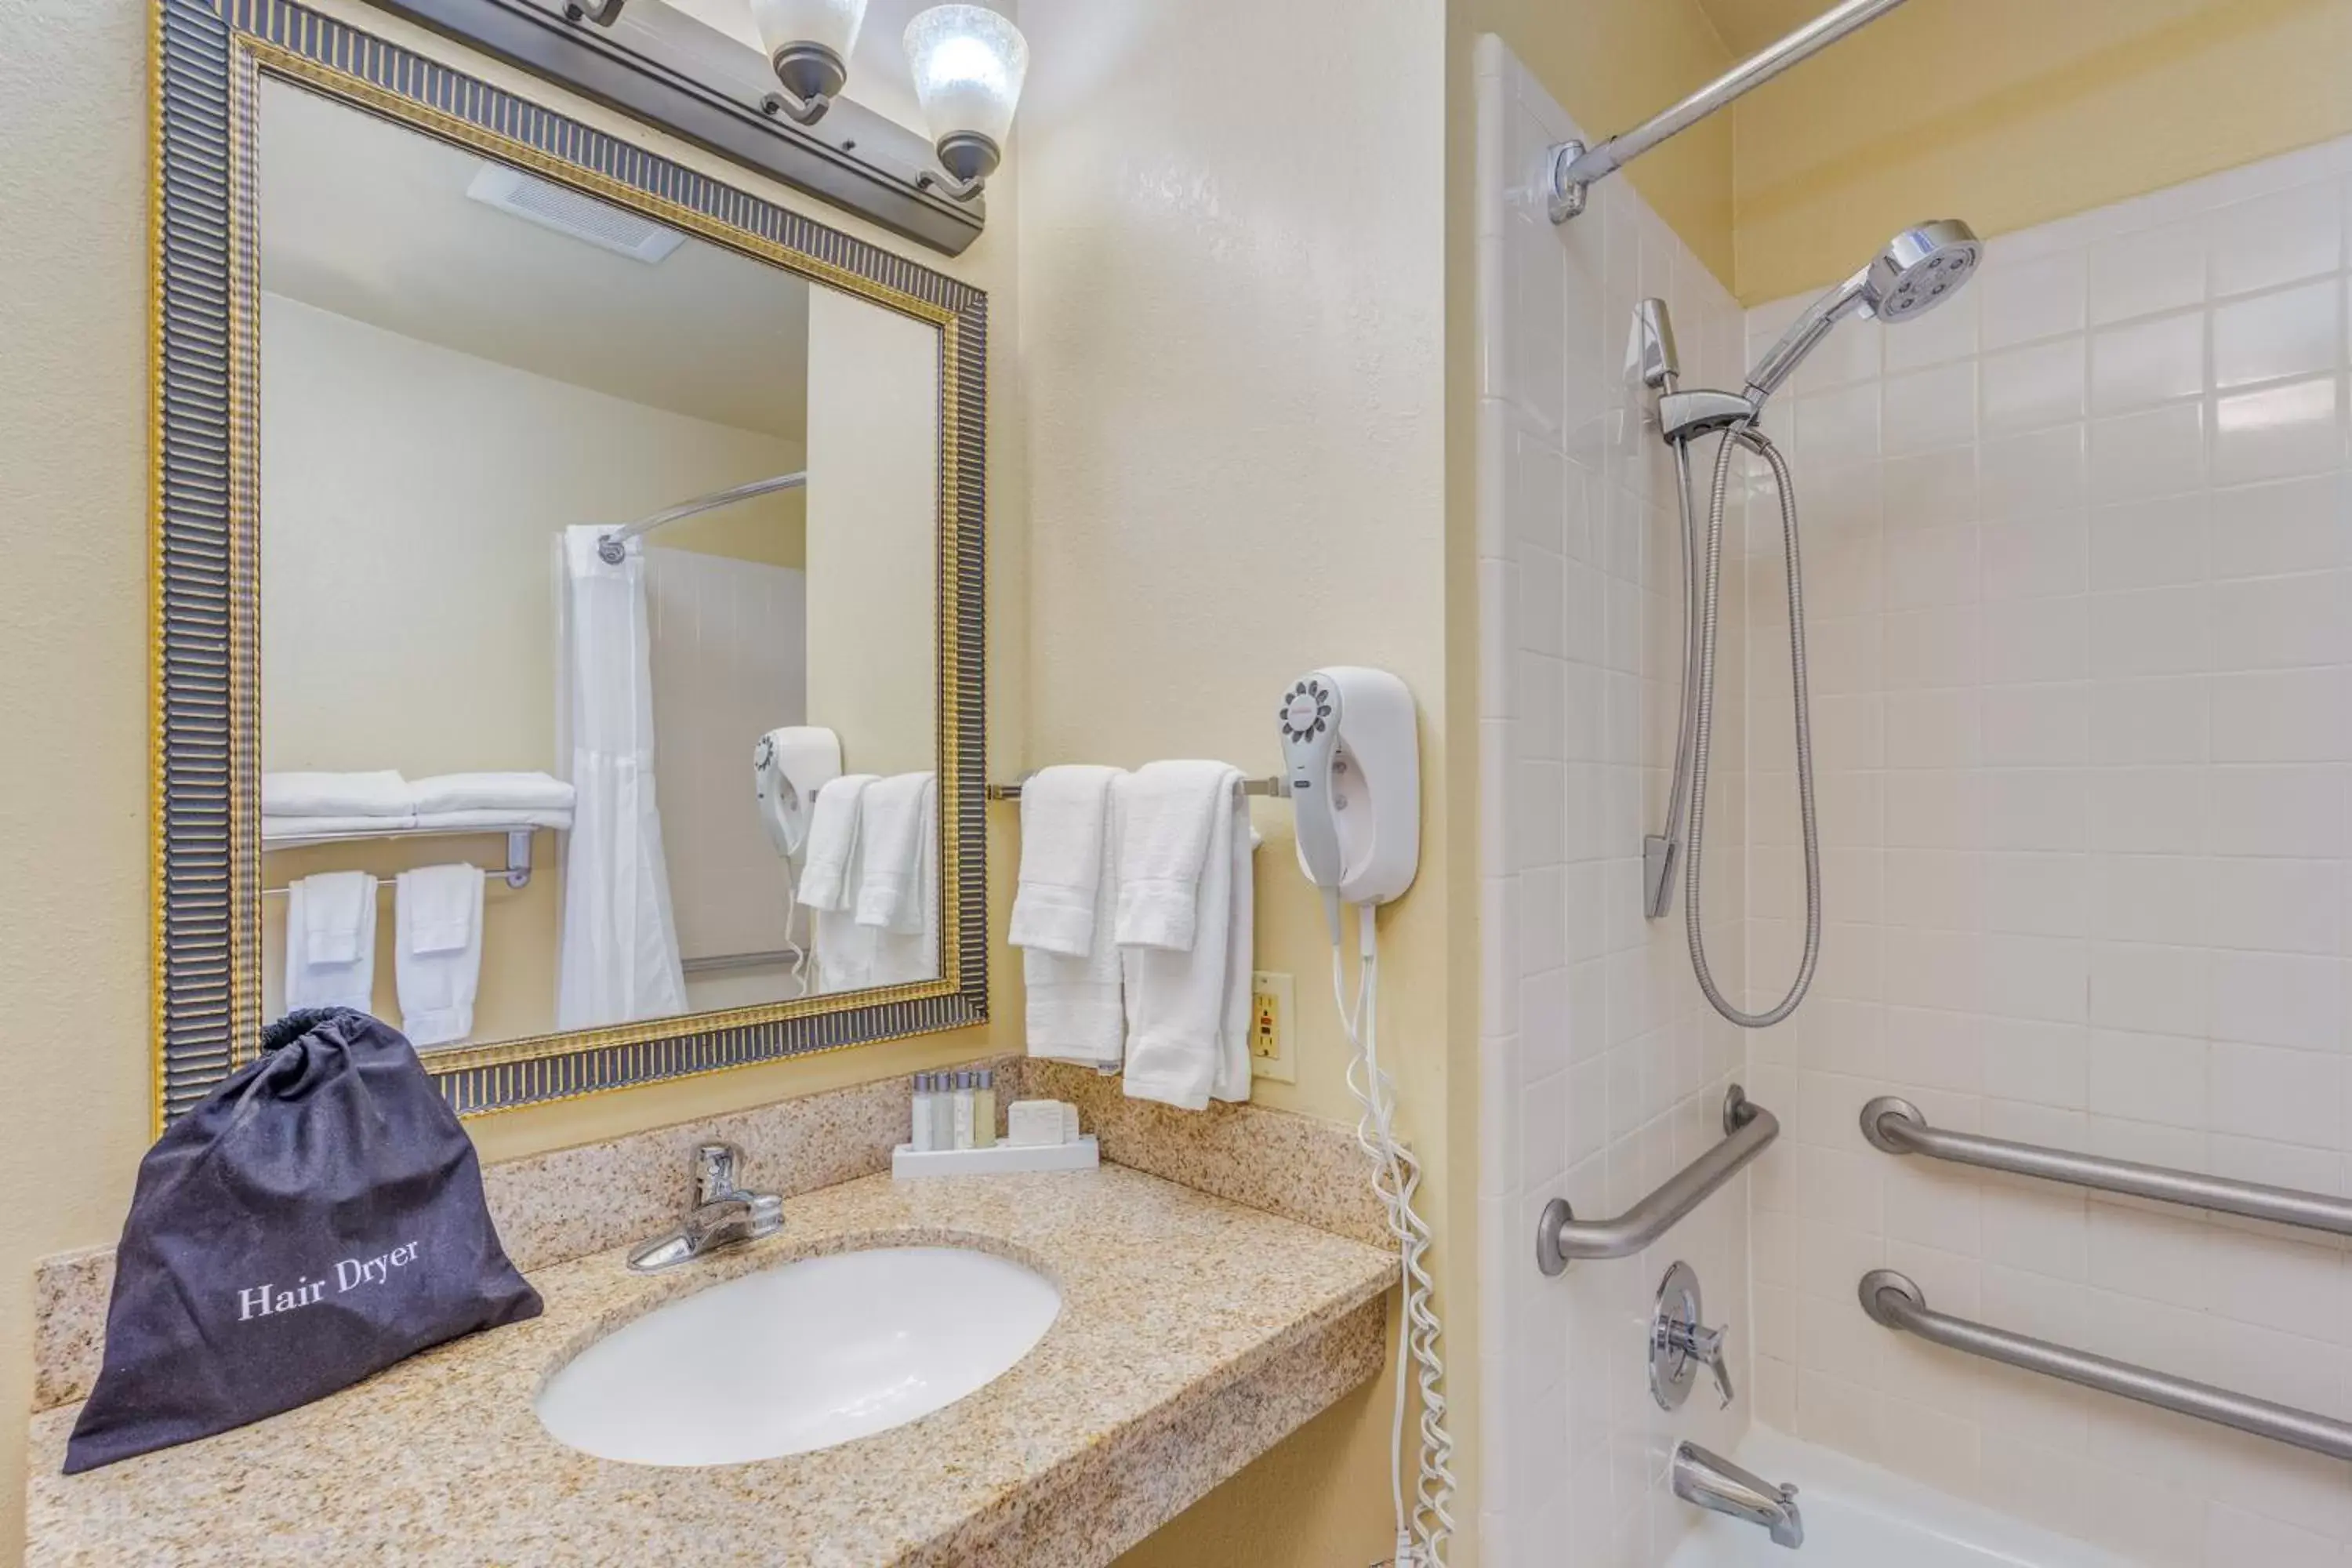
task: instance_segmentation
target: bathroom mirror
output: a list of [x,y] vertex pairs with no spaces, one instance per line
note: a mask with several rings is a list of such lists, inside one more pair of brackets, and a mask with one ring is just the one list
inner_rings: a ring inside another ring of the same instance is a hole
[[[361,1005],[408,1033],[460,1110],[487,1110],[978,1021],[985,1008],[979,691],[982,310],[978,292],[454,70],[297,7],[170,2],[161,8],[164,59],[160,586],[161,1117],[166,1120],[254,1050],[263,1021],[299,1005]],[[217,95],[225,144],[198,112]]]

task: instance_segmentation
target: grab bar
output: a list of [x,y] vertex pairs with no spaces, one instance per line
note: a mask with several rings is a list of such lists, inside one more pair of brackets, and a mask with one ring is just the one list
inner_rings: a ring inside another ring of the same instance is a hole
[[1571,1260],[1622,1258],[1641,1251],[1687,1215],[1776,1139],[1780,1126],[1771,1112],[1748,1100],[1740,1085],[1733,1084],[1727,1092],[1722,1117],[1726,1138],[1614,1220],[1578,1221],[1565,1199],[1553,1198],[1541,1213],[1537,1239],[1537,1260],[1545,1276],[1559,1276]]
[[1865,1314],[1886,1328],[1912,1333],[1939,1345],[2340,1459],[2352,1460],[2352,1425],[1938,1312],[1928,1307],[1921,1290],[1910,1279],[1893,1270],[1878,1269],[1864,1275],[1858,1289]]
[[1934,1158],[2135,1196],[2345,1235],[2352,1235],[2352,1202],[2305,1192],[1932,1128],[1916,1106],[1895,1097],[1878,1097],[1864,1105],[1861,1118],[1863,1134],[1874,1146],[1892,1154],[1922,1153]]

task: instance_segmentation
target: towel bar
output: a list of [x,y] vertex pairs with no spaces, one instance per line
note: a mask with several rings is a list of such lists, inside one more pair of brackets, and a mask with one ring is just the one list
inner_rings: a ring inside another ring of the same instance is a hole
[[1565,1200],[1554,1198],[1539,1217],[1536,1253],[1540,1270],[1548,1276],[1557,1276],[1573,1260],[1630,1257],[1655,1241],[1776,1140],[1780,1126],[1771,1112],[1747,1100],[1742,1088],[1735,1083],[1727,1092],[1722,1117],[1726,1137],[1615,1220],[1579,1221]]
[[[345,834],[319,838],[282,848],[311,847],[322,843],[394,837],[462,837],[502,833],[509,842],[506,866],[484,868],[485,879],[504,881],[509,888],[521,889],[529,885],[533,870],[532,837],[537,829],[491,827],[464,830],[428,830],[424,833]],[[263,888],[263,898],[284,897],[291,889],[287,886]],[[393,878],[379,879],[378,894],[395,885]]]
[[[1258,778],[1246,778],[1240,784],[1243,795],[1252,796],[1286,797],[1290,793],[1287,780],[1279,774]],[[992,801],[1016,801],[1021,798],[1023,784],[1030,775],[1024,775],[1023,780],[1008,784],[988,784],[983,792],[986,798]]]
[[2352,1460],[2352,1425],[2327,1417],[1938,1312],[1929,1308],[1920,1289],[1907,1276],[1879,1268],[1864,1275],[1857,1290],[1865,1313],[1885,1327],[1915,1334],[1937,1344],[2340,1459]]

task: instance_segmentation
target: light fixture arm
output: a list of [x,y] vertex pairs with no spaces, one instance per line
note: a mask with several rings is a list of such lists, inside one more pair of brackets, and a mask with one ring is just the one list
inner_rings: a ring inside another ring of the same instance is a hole
[[627,0],[568,0],[564,9],[566,17],[573,22],[586,21],[608,29],[618,22]]
[[934,149],[944,174],[926,170],[918,174],[918,184],[934,189],[958,202],[970,202],[982,192],[987,178],[1002,162],[1002,151],[992,138],[971,132],[957,132],[940,138]]
[[846,64],[835,50],[814,42],[796,41],[778,48],[769,61],[780,87],[762,97],[762,112],[784,117],[803,127],[814,125],[828,112],[834,98],[846,83]]

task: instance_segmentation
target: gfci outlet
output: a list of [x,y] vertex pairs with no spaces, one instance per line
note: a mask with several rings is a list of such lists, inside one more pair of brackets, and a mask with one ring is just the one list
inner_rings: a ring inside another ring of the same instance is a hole
[[1286,973],[1254,973],[1249,1040],[1253,1076],[1291,1084],[1297,1082],[1291,1039],[1291,1026],[1296,1005],[1293,977]]

